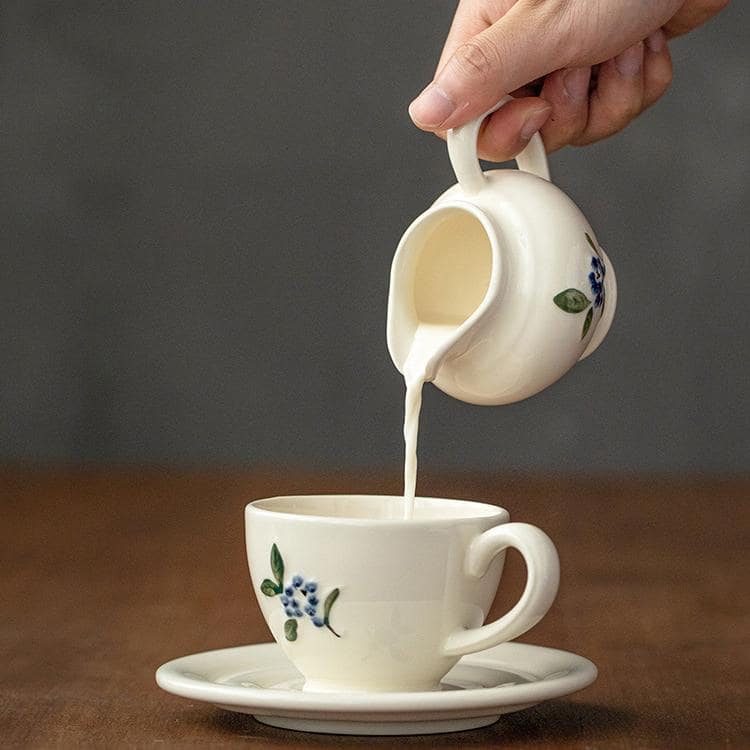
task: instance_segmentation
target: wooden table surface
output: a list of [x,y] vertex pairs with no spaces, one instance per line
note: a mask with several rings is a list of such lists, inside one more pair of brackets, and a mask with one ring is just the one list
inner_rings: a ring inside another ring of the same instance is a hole
[[[520,640],[575,651],[593,660],[599,667],[598,682],[576,695],[503,717],[492,727],[462,733],[406,738],[341,737],[298,733],[266,727],[250,718],[166,694],[155,685],[153,674],[158,665],[177,656],[215,648],[271,640],[251,591],[243,547],[242,510],[248,499],[293,492],[399,492],[399,477],[376,474],[349,476],[277,472],[180,474],[160,471],[55,471],[7,470],[0,474],[0,745],[11,748],[184,746],[325,747],[366,746],[564,748],[747,748],[749,644],[747,552],[750,523],[750,480],[709,479],[544,478],[461,475],[420,478],[421,493],[496,501],[509,509],[514,519],[541,525],[557,543],[563,571],[559,596],[545,620]],[[512,551],[492,615],[507,607],[523,587],[524,565]]]

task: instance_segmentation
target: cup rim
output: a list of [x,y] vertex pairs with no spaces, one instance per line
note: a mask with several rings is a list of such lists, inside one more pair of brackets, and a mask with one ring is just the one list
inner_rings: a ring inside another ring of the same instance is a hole
[[[414,518],[375,518],[328,514],[316,514],[281,510],[272,506],[299,500],[307,501],[324,500],[331,502],[340,501],[344,498],[403,502],[404,498],[400,495],[363,494],[358,493],[331,493],[327,494],[306,494],[282,495],[257,499],[247,504],[245,508],[246,517],[253,515],[309,523],[333,523],[340,525],[367,527],[373,526],[380,527],[407,526],[411,528],[418,526],[442,526],[481,521],[491,521],[496,524],[510,521],[510,513],[503,507],[476,500],[419,496],[415,497],[415,509],[419,509],[419,505],[450,503],[455,509],[460,508],[459,512],[443,516],[419,517],[416,513]],[[468,513],[461,513],[464,507]]]

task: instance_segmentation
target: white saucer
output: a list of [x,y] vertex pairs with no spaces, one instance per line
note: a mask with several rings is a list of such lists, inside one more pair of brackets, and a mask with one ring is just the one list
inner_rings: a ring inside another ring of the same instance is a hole
[[571,653],[543,647],[510,642],[462,658],[443,680],[441,691],[386,693],[311,693],[301,691],[303,679],[274,642],[211,651],[178,658],[163,665],[156,671],[156,682],[164,690],[183,697],[208,702],[227,710],[249,714],[262,723],[287,729],[336,734],[387,735],[425,734],[466,730],[489,725],[502,715],[580,690],[596,680],[597,668],[589,660]]

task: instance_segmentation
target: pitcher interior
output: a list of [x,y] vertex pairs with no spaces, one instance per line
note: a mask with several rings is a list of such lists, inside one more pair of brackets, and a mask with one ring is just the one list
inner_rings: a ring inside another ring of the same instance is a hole
[[416,249],[417,260],[414,284],[414,305],[419,322],[434,325],[457,326],[466,321],[479,306],[486,295],[492,274],[492,246],[482,223],[470,212],[457,208],[449,208],[435,217],[434,222],[425,234],[421,248]]

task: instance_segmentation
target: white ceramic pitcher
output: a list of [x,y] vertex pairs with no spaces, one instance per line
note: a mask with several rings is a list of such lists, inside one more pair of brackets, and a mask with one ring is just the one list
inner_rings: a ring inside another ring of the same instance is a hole
[[401,372],[419,324],[438,325],[445,334],[427,365],[427,380],[455,398],[472,403],[489,405],[515,402],[535,394],[555,382],[578,361],[597,349],[611,325],[616,303],[616,274],[587,220],[571,199],[551,183],[543,141],[537,133],[517,159],[519,169],[482,172],[477,156],[477,138],[484,116],[448,133],[448,153],[458,181],[407,229],[398,247],[392,264],[388,308],[387,339],[392,361]]

